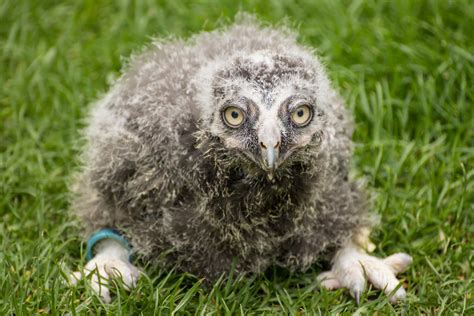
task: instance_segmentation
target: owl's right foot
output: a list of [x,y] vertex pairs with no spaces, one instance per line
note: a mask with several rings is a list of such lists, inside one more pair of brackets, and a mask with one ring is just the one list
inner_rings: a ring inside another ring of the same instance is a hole
[[78,281],[84,277],[90,277],[91,287],[97,295],[98,295],[107,303],[111,302],[110,292],[108,287],[109,281],[115,278],[121,278],[126,289],[130,290],[135,287],[140,276],[140,271],[128,261],[128,250],[114,240],[108,239],[102,241],[99,245],[97,253],[85,266],[83,271],[77,271],[72,273],[69,277],[70,284],[75,285]]

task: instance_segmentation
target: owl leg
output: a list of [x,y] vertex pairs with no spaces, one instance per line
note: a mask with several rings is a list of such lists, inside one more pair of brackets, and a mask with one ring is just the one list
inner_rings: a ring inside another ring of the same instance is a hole
[[135,287],[138,279],[140,276],[140,271],[133,265],[129,261],[129,252],[124,246],[112,239],[105,239],[97,244],[97,250],[95,256],[90,260],[86,264],[83,271],[73,272],[69,278],[70,285],[75,285],[82,277],[90,277],[91,287],[94,291],[97,294],[107,303],[111,302],[110,292],[108,287],[110,279],[117,278],[121,278],[127,289],[131,289]]
[[412,258],[408,254],[402,253],[397,253],[382,259],[366,254],[360,247],[353,243],[350,243],[339,251],[333,259],[332,269],[319,275],[318,280],[321,286],[327,289],[331,290],[339,288],[347,288],[359,304],[361,293],[365,290],[366,280],[376,288],[384,291],[387,295],[392,303],[405,299],[406,293],[403,287],[398,287],[400,282],[395,275],[402,272],[412,263]]

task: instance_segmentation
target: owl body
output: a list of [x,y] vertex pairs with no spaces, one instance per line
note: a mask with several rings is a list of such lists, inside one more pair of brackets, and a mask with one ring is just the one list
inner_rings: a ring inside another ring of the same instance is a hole
[[[357,184],[347,177],[351,153],[352,122],[340,98],[331,86],[323,67],[311,50],[298,43],[294,34],[287,30],[261,26],[254,21],[245,20],[220,30],[199,34],[188,40],[155,41],[144,53],[133,58],[128,68],[107,94],[93,106],[85,136],[88,142],[84,155],[84,166],[77,180],[74,208],[85,224],[87,234],[104,227],[115,227],[130,241],[136,254],[147,260],[176,265],[181,269],[212,280],[229,271],[234,261],[238,272],[258,273],[275,264],[294,270],[303,270],[319,260],[328,260],[350,239],[360,231],[371,225],[364,196]],[[308,114],[306,125],[297,125]],[[233,126],[232,119],[240,124]]]

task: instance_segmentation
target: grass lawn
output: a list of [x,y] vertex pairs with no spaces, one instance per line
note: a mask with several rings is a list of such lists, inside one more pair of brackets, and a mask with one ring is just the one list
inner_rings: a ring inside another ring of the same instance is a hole
[[[185,314],[374,314],[474,314],[473,254],[474,174],[474,1],[290,1],[216,1],[89,1],[3,0],[0,6],[0,315],[63,314]],[[302,42],[314,46],[328,65],[330,76],[347,101],[357,120],[354,166],[367,180],[376,193],[374,209],[383,219],[372,235],[378,257],[403,250],[414,257],[413,265],[401,276],[408,291],[408,300],[393,307],[379,291],[368,291],[359,307],[344,289],[332,292],[318,290],[315,280],[321,268],[317,266],[303,274],[291,275],[286,270],[276,269],[252,280],[233,278],[206,289],[192,276],[145,267],[148,277],[141,279],[138,287],[128,295],[120,284],[116,284],[116,300],[110,305],[104,305],[83,282],[72,290],[62,283],[62,272],[84,264],[84,251],[78,224],[69,213],[68,185],[72,173],[77,168],[80,149],[79,133],[90,103],[99,97],[119,74],[123,59],[149,42],[151,36],[188,36],[202,30],[210,30],[229,20],[239,9],[256,13],[262,20],[275,23],[285,20],[299,29]]]

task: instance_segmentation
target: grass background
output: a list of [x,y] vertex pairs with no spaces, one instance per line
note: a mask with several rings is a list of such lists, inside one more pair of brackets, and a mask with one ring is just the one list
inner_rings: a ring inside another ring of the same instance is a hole
[[[474,314],[472,270],[473,255],[474,127],[474,1],[290,1],[156,1],[21,1],[5,0],[0,4],[0,314],[145,314],[294,314],[367,314]],[[412,267],[402,275],[409,296],[406,302],[393,307],[377,290],[369,292],[358,307],[344,289],[334,292],[318,291],[315,282],[318,266],[304,274],[290,275],[285,270],[274,270],[253,280],[231,279],[206,290],[191,276],[146,267],[148,277],[141,280],[138,288],[128,294],[116,283],[117,299],[110,305],[103,305],[84,283],[72,290],[61,282],[62,270],[83,264],[78,225],[68,214],[68,179],[78,164],[78,135],[89,103],[97,98],[120,73],[121,56],[127,56],[149,42],[151,36],[188,36],[202,30],[210,30],[233,17],[238,10],[254,12],[264,21],[278,23],[286,19],[300,30],[302,42],[316,47],[329,67],[330,76],[346,99],[357,120],[355,165],[377,193],[375,211],[382,215],[382,223],[371,235],[377,246],[376,255],[383,256],[398,251],[408,252],[415,258]]]

